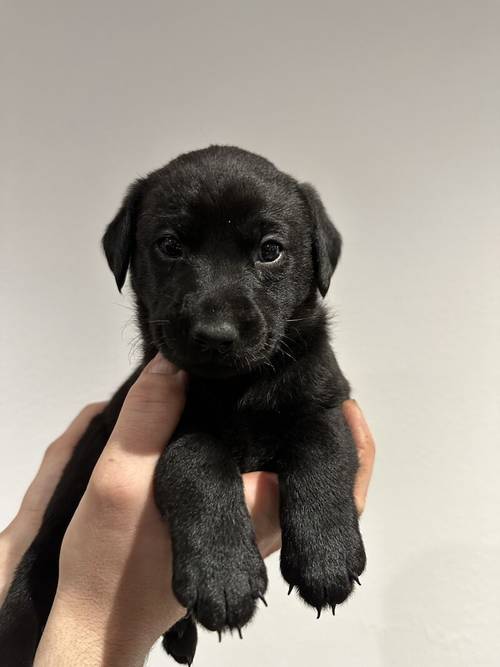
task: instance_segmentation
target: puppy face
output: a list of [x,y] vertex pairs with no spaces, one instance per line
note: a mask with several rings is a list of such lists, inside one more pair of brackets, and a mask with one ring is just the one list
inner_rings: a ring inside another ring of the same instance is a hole
[[207,149],[182,155],[164,167],[132,185],[119,212],[108,228],[103,240],[105,252],[120,290],[130,264],[133,288],[155,346],[170,360],[193,374],[210,377],[221,377],[244,373],[270,363],[274,355],[287,350],[287,332],[290,322],[298,319],[305,307],[315,303],[317,289],[325,295],[340,252],[340,237],[328,218],[315,191],[309,185],[301,185],[263,158],[234,147],[213,146]]

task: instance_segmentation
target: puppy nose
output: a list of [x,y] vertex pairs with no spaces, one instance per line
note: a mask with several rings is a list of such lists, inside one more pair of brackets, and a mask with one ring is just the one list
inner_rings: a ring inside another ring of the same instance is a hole
[[195,325],[192,331],[192,339],[197,345],[205,349],[220,352],[228,352],[234,345],[238,338],[238,330],[231,322],[225,321],[220,322],[208,322],[206,323],[200,322]]

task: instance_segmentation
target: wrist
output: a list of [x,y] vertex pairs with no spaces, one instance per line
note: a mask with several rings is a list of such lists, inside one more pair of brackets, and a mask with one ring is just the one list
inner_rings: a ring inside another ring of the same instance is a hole
[[77,664],[81,667],[95,667],[103,665],[110,667],[142,667],[154,640],[137,631],[126,618],[118,618],[114,615],[113,604],[106,608],[89,600],[78,600],[59,592],[55,596],[53,604],[34,662],[35,667],[64,667],[69,664]]
[[152,646],[161,634],[183,617],[184,612],[179,604],[174,605],[167,624],[155,629],[151,623],[147,623],[147,609],[140,613],[121,603],[119,592],[113,600],[96,600],[58,590],[35,658],[34,667],[65,667],[70,663],[85,667],[142,667]]

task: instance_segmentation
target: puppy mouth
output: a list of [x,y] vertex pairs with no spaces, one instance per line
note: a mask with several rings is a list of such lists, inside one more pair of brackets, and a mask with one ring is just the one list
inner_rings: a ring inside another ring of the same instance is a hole
[[160,343],[159,348],[163,355],[169,359],[180,368],[182,368],[192,375],[207,378],[227,378],[245,374],[253,370],[252,365],[241,360],[235,359],[229,360],[225,357],[209,359],[195,359],[190,355],[181,355],[177,353],[175,349],[164,343]]
[[268,360],[274,348],[274,343],[272,333],[268,332],[263,341],[257,346],[247,349],[243,348],[237,353],[224,354],[210,353],[195,353],[184,341],[180,344],[166,331],[163,324],[158,324],[153,331],[153,341],[162,354],[180,368],[184,369],[190,374],[206,378],[226,378],[250,373],[263,365],[271,365]]

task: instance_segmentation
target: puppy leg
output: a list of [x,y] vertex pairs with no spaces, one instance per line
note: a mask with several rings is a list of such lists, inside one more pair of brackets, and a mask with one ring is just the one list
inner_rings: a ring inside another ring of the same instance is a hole
[[168,445],[157,467],[155,483],[156,500],[162,514],[168,520],[173,544],[173,589],[180,603],[188,609],[199,622],[209,630],[221,631],[227,628],[240,628],[249,621],[254,612],[257,598],[265,593],[267,585],[266,569],[256,545],[254,532],[244,500],[241,475],[226,445],[208,434],[184,434]]
[[320,613],[328,604],[335,613],[336,604],[343,602],[352,591],[353,583],[365,568],[365,553],[358,525],[358,520],[353,497],[353,486],[357,463],[356,449],[339,407],[329,412],[327,418],[305,422],[288,435],[283,445],[279,475],[280,489],[280,514],[282,530],[281,571],[291,588],[297,587],[300,596]]

